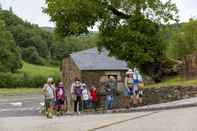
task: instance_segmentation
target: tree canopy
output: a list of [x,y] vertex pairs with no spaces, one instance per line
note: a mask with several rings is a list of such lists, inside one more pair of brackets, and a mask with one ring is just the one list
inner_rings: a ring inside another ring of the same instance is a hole
[[0,72],[16,72],[16,70],[22,68],[22,62],[19,50],[19,48],[17,48],[16,44],[10,32],[6,30],[4,21],[0,20]]
[[87,33],[89,28],[94,26],[98,23],[100,32],[98,46],[102,48],[104,47],[110,51],[110,55],[114,55],[118,58],[125,60],[131,65],[141,67],[150,64],[155,63],[159,63],[161,59],[164,55],[165,45],[162,40],[161,29],[162,31],[161,25],[174,21],[178,21],[177,10],[176,5],[169,0],[166,2],[162,2],[162,0],[73,0],[46,0],[47,7],[43,10],[52,17],[50,19],[56,23],[56,32],[61,36],[66,36],[77,35]]
[[172,31],[172,36],[170,40],[169,46],[167,52],[169,57],[171,57],[175,59],[183,60],[185,56],[195,53],[197,50],[197,20],[193,19],[189,19],[191,20],[187,23],[183,23],[179,25],[179,29],[178,27],[177,29]]

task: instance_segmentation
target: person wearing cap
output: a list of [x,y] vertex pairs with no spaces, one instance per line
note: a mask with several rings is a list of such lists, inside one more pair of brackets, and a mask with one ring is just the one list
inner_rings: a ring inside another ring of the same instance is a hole
[[78,77],[75,77],[75,79],[71,86],[71,92],[72,98],[74,101],[74,112],[80,114],[80,113],[82,110],[82,90],[83,90],[81,81],[80,80]]
[[56,107],[57,115],[60,116],[58,115],[63,115],[64,110],[65,96],[65,91],[63,82],[60,82],[58,86],[55,91],[56,97]]
[[53,78],[48,78],[47,82],[48,83],[44,84],[42,93],[43,93],[45,100],[45,111],[47,118],[52,118],[53,116],[53,108],[55,97],[55,87],[53,83]]
[[130,106],[130,105],[133,101],[133,73],[132,69],[129,69],[126,73],[125,81],[124,86],[125,84],[125,96],[129,96],[129,108]]
[[86,84],[84,82],[82,85],[83,91],[82,89],[83,103],[83,109],[84,111],[87,110],[89,104],[90,98],[90,91],[88,89]]

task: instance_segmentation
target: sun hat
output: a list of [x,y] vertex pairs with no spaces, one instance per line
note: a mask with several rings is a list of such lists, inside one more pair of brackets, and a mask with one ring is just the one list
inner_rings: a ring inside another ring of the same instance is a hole
[[133,74],[133,70],[131,69],[129,69],[126,73],[127,75],[132,74]]
[[53,82],[53,78],[51,77],[50,76],[47,80],[48,83]]

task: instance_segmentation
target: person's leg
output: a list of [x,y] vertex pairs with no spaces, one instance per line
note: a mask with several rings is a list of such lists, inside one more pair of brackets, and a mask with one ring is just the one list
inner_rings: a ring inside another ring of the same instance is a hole
[[83,110],[84,112],[86,108],[86,104],[84,99],[83,101]]
[[108,110],[109,109],[109,105],[108,94],[106,97],[106,103],[105,101],[106,105],[106,109]]
[[78,98],[79,106],[79,112],[83,111],[82,110],[82,101],[81,97]]
[[109,99],[109,109],[112,110],[113,98],[113,96],[110,96]]
[[49,106],[48,113],[47,117],[50,118],[54,117],[53,116],[53,100],[51,99],[47,100],[49,101]]
[[96,112],[97,111],[96,107],[97,105],[96,104],[98,103],[94,102],[94,111]]
[[77,98],[74,102],[74,112],[77,112],[77,107],[78,103]]

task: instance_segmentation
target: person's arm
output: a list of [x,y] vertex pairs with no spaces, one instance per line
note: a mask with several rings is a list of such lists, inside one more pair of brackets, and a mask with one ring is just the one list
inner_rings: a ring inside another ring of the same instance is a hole
[[47,95],[46,85],[45,83],[42,89],[42,95],[45,96]]

